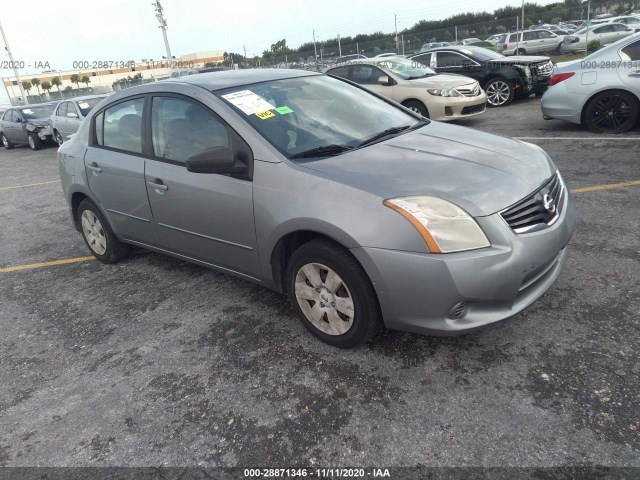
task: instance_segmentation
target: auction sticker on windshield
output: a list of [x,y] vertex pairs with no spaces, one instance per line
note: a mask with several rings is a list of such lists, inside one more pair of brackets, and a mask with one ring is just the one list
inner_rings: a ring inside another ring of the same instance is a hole
[[261,97],[250,90],[244,90],[242,91],[235,92],[228,94],[222,95],[223,98],[247,115],[252,115],[273,109],[275,107]]

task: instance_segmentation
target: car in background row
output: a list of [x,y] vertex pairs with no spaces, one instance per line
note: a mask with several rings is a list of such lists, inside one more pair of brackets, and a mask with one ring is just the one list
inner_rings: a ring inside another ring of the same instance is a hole
[[513,55],[527,55],[551,52],[558,52],[565,36],[560,36],[548,30],[540,29],[536,30],[529,30],[506,34],[504,40],[497,44],[497,52],[506,56]]
[[48,103],[46,104],[34,104],[11,108],[7,109],[2,116],[0,123],[0,140],[6,149],[11,149],[18,145],[27,145],[33,150],[39,150],[44,144],[52,141],[51,121],[50,118],[56,104]]
[[335,64],[339,64],[359,59],[364,59],[369,58],[364,55],[360,54],[349,54],[351,55],[346,55],[336,58],[335,63]]
[[549,88],[542,98],[541,108],[545,119],[561,119],[577,124],[586,125],[591,131],[599,133],[623,133],[637,126],[640,113],[640,32],[621,40],[598,51],[583,59],[571,62],[559,63],[553,73]]
[[[465,128],[427,120],[390,101],[335,77],[300,71],[263,69],[204,74],[138,86],[118,92],[92,111],[76,135],[57,150],[63,192],[74,226],[80,231],[92,255],[106,264],[125,258],[132,244],[224,272],[286,294],[305,328],[321,340],[337,347],[352,347],[371,339],[382,327],[426,334],[456,335],[506,319],[528,307],[550,289],[561,273],[576,220],[572,199],[552,159],[538,146]],[[112,275],[123,274],[131,265],[111,271]],[[208,296],[225,295],[224,291],[209,291]],[[200,289],[209,290],[204,279]]]
[[402,57],[390,57],[379,59],[360,60],[349,65],[330,68],[325,73],[347,79],[385,97],[392,99],[424,117],[442,121],[457,120],[485,113],[487,97],[476,80],[458,75],[441,75],[427,67]]
[[51,117],[51,125],[53,138],[60,146],[72,135],[76,133],[81,123],[91,110],[103,99],[108,95],[93,95],[91,96],[78,97],[60,102],[56,107]]
[[588,27],[578,31],[572,35],[565,37],[560,47],[562,53],[574,53],[586,51],[588,43],[595,40],[599,41],[602,47],[608,45],[633,34],[637,30],[621,23],[604,23],[602,24]]
[[489,105],[495,107],[505,106],[512,102],[515,97],[524,98],[532,94],[542,95],[547,88],[553,65],[548,57],[536,56],[507,57],[484,48],[469,46],[464,47],[452,46],[414,55],[409,59],[429,67],[439,73],[460,74],[477,80],[486,93]]
[[452,44],[448,42],[432,42],[430,43],[424,44],[421,49],[422,52],[427,51],[429,51],[433,49],[442,47],[449,46]]

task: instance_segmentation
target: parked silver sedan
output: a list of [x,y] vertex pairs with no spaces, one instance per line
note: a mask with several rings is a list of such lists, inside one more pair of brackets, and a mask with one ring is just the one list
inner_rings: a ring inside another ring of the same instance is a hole
[[372,337],[382,327],[422,333],[451,334],[464,332],[510,317],[531,304],[551,287],[560,274],[574,225],[574,210],[568,191],[551,158],[540,148],[518,141],[427,120],[390,100],[341,79],[315,73],[289,70],[241,70],[198,75],[136,87],[119,92],[98,104],[73,138],[59,147],[58,158],[63,188],[73,222],[93,254],[107,264],[124,258],[133,244],[225,272],[287,294],[305,327],[321,340],[341,348],[357,345]]
[[51,118],[53,136],[55,141],[60,145],[72,135],[76,133],[81,123],[88,114],[102,99],[106,98],[106,95],[93,95],[89,96],[78,97],[59,102]]
[[577,124],[584,124],[592,131],[599,133],[622,133],[628,131],[637,125],[640,114],[640,33],[636,33],[596,52],[582,60],[557,64],[550,80],[550,86],[542,98],[541,106],[544,119],[561,119]]

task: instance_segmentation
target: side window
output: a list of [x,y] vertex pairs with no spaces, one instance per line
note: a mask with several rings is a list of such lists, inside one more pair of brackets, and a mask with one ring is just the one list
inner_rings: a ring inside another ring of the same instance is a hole
[[63,102],[58,106],[57,115],[57,116],[64,117],[66,117],[67,112],[68,112],[67,108],[68,102]]
[[349,67],[347,66],[343,66],[345,67],[341,67],[335,68],[327,72],[328,73],[342,78],[349,79]]
[[640,61],[640,40],[639,40],[625,47],[621,50],[622,58],[627,61]]
[[538,37],[541,39],[547,39],[554,38],[557,36],[552,33],[548,31],[539,31],[538,33]]
[[628,29],[629,28],[623,25],[612,25],[613,31],[627,31]]
[[464,57],[456,53],[450,52],[437,52],[437,67],[441,68],[462,67],[463,65]]
[[96,140],[98,145],[104,145],[104,112],[103,112],[96,116],[94,121],[96,133]]
[[374,84],[378,84],[378,78],[386,74],[376,67],[365,65],[354,65],[352,68],[353,81],[359,84],[370,85]]
[[412,61],[417,62],[423,65],[430,67],[432,54],[430,53],[426,53],[428,54],[420,55],[416,56],[411,59]]
[[140,98],[120,103],[108,108],[104,112],[103,127],[103,141],[102,145],[106,147],[114,148],[134,153],[142,153],[142,115],[144,104],[144,98]]
[[523,33],[523,41],[529,41],[534,40],[538,38],[538,32],[534,32],[528,31]]
[[22,118],[20,114],[16,110],[12,110],[11,113],[11,121],[15,123],[18,123],[21,119]]
[[5,111],[3,116],[2,119],[4,121],[11,121],[11,110],[6,110],[8,111]]
[[229,138],[226,125],[220,119],[204,106],[183,99],[170,97],[154,97],[152,104],[152,128],[153,150],[155,157],[181,162],[185,162],[191,156],[216,147],[229,148]]
[[611,26],[603,26],[593,30],[593,33],[598,34],[607,33],[612,31],[610,27]]

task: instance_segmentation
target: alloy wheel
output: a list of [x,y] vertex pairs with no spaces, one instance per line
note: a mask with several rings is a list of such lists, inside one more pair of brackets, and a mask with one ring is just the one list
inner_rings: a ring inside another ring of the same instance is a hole
[[603,131],[618,132],[624,129],[626,125],[632,118],[632,107],[621,95],[612,94],[597,101],[594,106],[591,114],[594,126],[599,130]]
[[9,147],[9,143],[7,138],[5,137],[7,136],[2,135],[2,139],[3,145],[6,149],[7,148]]
[[509,100],[510,96],[510,86],[506,82],[500,81],[495,81],[488,86],[486,90],[488,101],[492,106],[499,106],[505,104]]
[[299,269],[295,278],[295,295],[297,302],[305,316],[317,329],[326,334],[335,336],[344,334],[349,331],[353,324],[354,316],[354,302],[348,287],[337,273],[327,266],[317,263],[308,263]]
[[61,146],[62,145],[64,141],[62,135],[58,132],[56,131],[55,135],[55,139],[59,146]]
[[32,136],[30,134],[28,137],[28,143],[31,149],[35,149],[35,142]]
[[81,217],[82,232],[86,239],[89,246],[94,253],[98,255],[105,255],[107,248],[107,239],[103,228],[99,220],[95,214],[89,210],[84,210]]

